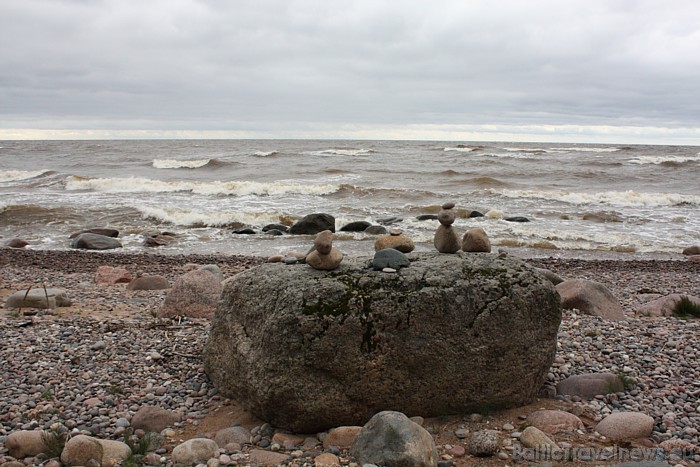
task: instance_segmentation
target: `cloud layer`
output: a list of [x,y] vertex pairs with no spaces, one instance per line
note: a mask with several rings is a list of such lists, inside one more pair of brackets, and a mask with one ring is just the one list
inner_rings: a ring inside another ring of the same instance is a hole
[[692,142],[700,126],[700,3],[693,0],[560,2],[555,0],[541,1],[368,1],[334,2],[310,0],[258,1],[128,0],[27,0],[0,3],[0,40],[4,45],[0,50],[0,129],[67,130],[96,130],[100,132],[215,132],[273,137],[356,134],[360,135],[432,130],[482,131],[485,125],[519,134],[523,128],[594,132],[596,128],[645,128],[660,134],[672,134]]

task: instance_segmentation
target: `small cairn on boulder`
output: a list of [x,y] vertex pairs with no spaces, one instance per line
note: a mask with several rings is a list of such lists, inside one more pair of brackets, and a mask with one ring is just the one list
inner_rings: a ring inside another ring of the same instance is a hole
[[442,205],[442,209],[437,217],[440,224],[434,236],[434,246],[439,252],[453,254],[460,250],[462,245],[457,235],[452,226],[455,220],[455,215],[452,209],[456,204],[449,202]]
[[415,244],[410,238],[403,234],[402,229],[391,229],[388,235],[382,236],[377,239],[374,246],[376,251],[378,251],[387,248],[393,248],[403,253],[409,253],[415,249]]
[[314,248],[306,257],[306,263],[313,268],[319,270],[334,270],[339,266],[343,259],[343,254],[337,249],[332,246],[332,233],[330,230],[326,230],[317,234],[317,235],[314,241]]

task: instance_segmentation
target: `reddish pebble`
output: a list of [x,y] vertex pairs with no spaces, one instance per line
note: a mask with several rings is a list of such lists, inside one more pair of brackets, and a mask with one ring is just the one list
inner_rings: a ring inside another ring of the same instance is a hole
[[457,445],[458,446],[454,446],[447,452],[452,456],[457,458],[462,457],[466,454],[466,451],[464,447]]

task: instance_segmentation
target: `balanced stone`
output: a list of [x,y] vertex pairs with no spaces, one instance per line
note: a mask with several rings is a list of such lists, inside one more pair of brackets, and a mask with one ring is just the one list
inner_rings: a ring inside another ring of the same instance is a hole
[[306,257],[306,263],[314,269],[323,270],[332,270],[337,268],[343,260],[343,254],[338,250],[332,246],[332,233],[330,230],[326,230],[319,233],[314,240],[314,250],[309,253]]
[[434,245],[437,250],[442,253],[456,253],[462,246],[458,236],[452,227],[455,220],[455,215],[452,209],[454,207],[454,203],[445,203],[438,216],[438,220],[440,223],[434,236]]
[[[534,400],[555,357],[557,333],[561,318],[559,296],[550,282],[518,258],[463,254],[445,255],[437,253],[412,254],[410,267],[403,269],[401,275],[369,270],[370,257],[346,258],[333,275],[310,268],[286,268],[267,263],[243,272],[226,285],[213,321],[203,357],[206,371],[221,395],[235,400],[258,417],[278,427],[303,434],[338,426],[362,425],[373,415],[389,406],[410,416],[419,415],[428,417],[526,405]],[[299,375],[303,375],[315,383],[299,391]]]

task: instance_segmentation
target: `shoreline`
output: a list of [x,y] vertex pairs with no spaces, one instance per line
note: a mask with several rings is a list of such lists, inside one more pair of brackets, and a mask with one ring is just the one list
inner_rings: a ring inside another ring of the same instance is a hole
[[[180,322],[155,319],[153,313],[163,302],[166,291],[127,291],[125,283],[111,286],[94,284],[95,270],[102,265],[125,267],[131,273],[161,274],[171,281],[184,272],[187,263],[218,264],[226,278],[266,260],[255,256],[207,254],[169,255],[155,251],[129,252],[66,250],[21,250],[4,248],[0,250],[0,301],[9,293],[44,281],[47,286],[66,288],[75,305],[34,315],[14,316],[4,309],[0,310],[0,330],[7,340],[0,352],[0,458],[4,437],[15,430],[44,428],[57,420],[71,428],[107,439],[119,439],[116,419],[130,419],[141,406],[154,405],[184,413],[183,421],[168,435],[162,456],[168,458],[178,440],[210,435],[234,421],[252,430],[262,423],[241,412],[234,402],[220,397],[203,372],[200,355],[208,334],[208,320],[191,319]],[[497,428],[504,443],[514,439],[508,424],[520,429],[523,422],[518,417],[544,407],[577,412],[587,427],[583,434],[556,439],[575,446],[604,447],[607,443],[591,431],[597,419],[614,410],[634,410],[654,417],[655,431],[642,447],[657,448],[665,439],[684,439],[697,445],[700,441],[700,345],[696,338],[700,328],[700,320],[636,317],[632,309],[659,296],[677,292],[700,296],[700,263],[686,260],[681,256],[677,259],[633,259],[523,258],[529,265],[549,269],[565,278],[585,278],[604,283],[619,300],[628,319],[614,323],[565,310],[559,332],[557,355],[546,384],[551,386],[571,375],[604,371],[629,374],[638,382],[634,389],[590,401],[540,399],[530,406],[492,414],[475,423],[468,415],[427,421],[441,455],[447,455],[463,441],[454,434],[461,429]],[[453,465],[500,465],[504,460],[452,456]],[[242,465],[248,465],[251,450],[261,448],[258,443],[225,454],[240,457]],[[100,350],[95,345],[102,340],[106,346]]]

